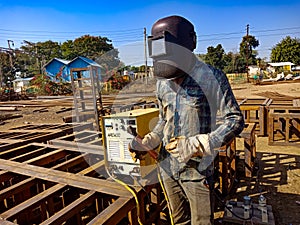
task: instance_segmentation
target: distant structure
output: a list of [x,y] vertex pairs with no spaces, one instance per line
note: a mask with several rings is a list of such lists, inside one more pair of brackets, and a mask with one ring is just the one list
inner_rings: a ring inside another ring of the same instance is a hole
[[12,81],[14,90],[16,92],[21,92],[23,88],[30,86],[30,81],[34,78],[32,77],[28,78],[18,78]]
[[276,62],[274,63],[268,63],[269,67],[269,70],[274,71],[275,73],[276,69],[274,68],[282,67],[284,71],[288,71],[291,72],[292,70],[292,66],[296,65],[295,64],[290,62]]
[[[57,58],[51,59],[48,63],[44,65],[44,69],[46,73],[46,74],[51,80],[56,81],[60,81],[71,82],[71,77],[70,73],[71,69],[75,70],[78,69],[87,68],[91,66],[95,68],[95,67],[99,69],[98,73],[101,74],[101,67],[99,64],[92,60],[88,58],[80,56],[79,56],[71,60],[65,60]],[[88,76],[89,71],[87,70],[88,71],[84,71],[82,75],[83,77]]]
[[68,63],[70,63],[70,61],[57,58],[53,58],[45,65],[44,66],[45,71],[48,77],[50,77],[51,80],[56,80],[59,78],[56,76],[61,76],[61,78],[65,81],[70,82],[70,76],[69,71],[67,67]]
[[260,70],[260,67],[255,65],[252,65],[248,66],[249,71],[249,75],[252,76],[258,74],[259,74]]

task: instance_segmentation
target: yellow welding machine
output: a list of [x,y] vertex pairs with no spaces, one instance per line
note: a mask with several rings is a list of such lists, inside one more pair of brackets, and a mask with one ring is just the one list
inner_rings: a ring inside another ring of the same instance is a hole
[[134,134],[138,134],[139,136],[143,137],[153,129],[157,123],[159,114],[159,110],[156,108],[147,108],[145,109],[137,109],[104,116],[102,118],[101,123],[103,143],[105,151],[104,152],[105,162],[108,170],[111,174],[118,175],[126,175],[143,178],[155,169],[155,160],[147,153],[144,158],[135,162],[132,158],[128,149],[129,144],[135,136]]

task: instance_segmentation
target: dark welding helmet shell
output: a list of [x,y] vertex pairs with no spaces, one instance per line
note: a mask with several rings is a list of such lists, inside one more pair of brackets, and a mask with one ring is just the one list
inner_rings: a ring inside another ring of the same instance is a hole
[[156,48],[159,54],[155,54],[154,50],[155,48],[152,48],[151,43],[149,43],[149,55],[153,58],[154,74],[157,78],[168,79],[175,79],[182,76],[186,75],[194,61],[194,56],[193,51],[196,47],[196,35],[194,30],[194,26],[186,19],[182,17],[178,16],[172,16],[163,18],[154,23],[152,27],[151,34],[152,36],[149,37],[150,42],[153,41],[153,46],[155,41],[163,39],[164,45],[165,50],[159,50]]
[[188,49],[192,51],[196,48],[196,34],[194,30],[194,27],[192,23],[186,19],[180,16],[171,16],[160,19],[153,24],[151,31],[151,35],[153,38],[157,38],[165,35],[165,33],[167,33],[172,36],[171,37],[168,41],[172,42]]

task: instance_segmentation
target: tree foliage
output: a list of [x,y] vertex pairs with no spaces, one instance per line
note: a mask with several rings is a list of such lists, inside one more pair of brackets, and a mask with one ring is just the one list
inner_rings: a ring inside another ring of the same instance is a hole
[[288,36],[282,40],[274,47],[272,49],[270,58],[272,62],[291,62],[297,65],[300,65],[300,39],[296,38],[292,38],[289,36]]
[[21,46],[21,49],[24,54],[22,56],[20,53],[20,57],[28,58],[26,56],[27,54],[33,60],[27,60],[29,67],[32,66],[29,70],[30,72],[34,74],[38,73],[42,73],[42,69],[45,64],[50,60],[53,58],[61,58],[62,56],[61,51],[61,47],[59,43],[48,40],[49,41],[33,43],[28,41],[24,41],[25,45]]
[[121,62],[118,56],[119,53],[117,49],[113,49],[100,55],[95,58],[95,61],[104,68],[105,68],[105,72],[108,73],[114,70],[114,71],[120,69],[118,68],[124,67],[124,63]]
[[91,59],[94,60],[106,52],[107,52],[113,49],[113,47],[110,42],[112,41],[105,37],[95,36],[85,35],[78,38],[77,38],[73,41],[68,40],[68,41],[62,44],[62,54],[65,58],[66,59],[70,60],[76,57],[77,56],[83,56]]
[[72,90],[71,85],[70,83],[58,82],[51,81],[49,77],[44,74],[38,74],[34,76],[30,83],[34,86],[36,87],[35,90],[36,94],[43,95],[65,95],[72,94]]
[[245,72],[246,68],[246,62],[244,58],[238,53],[229,52],[229,53],[224,56],[224,60],[226,65],[225,64],[224,71],[226,73],[241,73]]
[[257,53],[254,49],[259,46],[259,42],[255,37],[251,35],[246,35],[248,36],[244,36],[241,43],[240,44],[240,49],[239,47],[240,53],[240,54],[246,61],[247,62],[248,60],[248,65],[255,65],[256,63],[256,59]]
[[240,44],[239,53],[228,52],[227,55],[221,44],[219,44],[215,47],[211,46],[207,48],[207,54],[198,55],[200,59],[203,59],[206,63],[211,65],[221,70],[226,73],[245,73],[247,70],[247,65],[257,65],[257,53],[254,49],[259,46],[259,42],[254,36],[248,35],[249,36],[244,36]]
[[74,51],[74,42],[72,40],[68,40],[64,42],[63,42],[61,46],[62,54],[62,58],[66,60],[71,60],[75,58],[77,55],[78,57],[78,53]]
[[9,55],[8,53],[0,52],[0,67],[1,65],[0,72],[0,87],[2,87],[2,83],[4,83],[6,84],[10,78],[11,74],[11,67],[10,62]]
[[211,46],[207,48],[207,53],[205,56],[204,61],[210,65],[218,69],[223,70],[226,64],[225,59],[224,61],[225,53],[225,52],[221,44],[219,44],[215,47]]
[[123,76],[119,73],[117,72],[115,73],[111,76],[109,77],[107,81],[110,82],[111,86],[111,88],[115,89],[116,90],[120,90],[124,88],[130,81],[128,80],[123,79]]

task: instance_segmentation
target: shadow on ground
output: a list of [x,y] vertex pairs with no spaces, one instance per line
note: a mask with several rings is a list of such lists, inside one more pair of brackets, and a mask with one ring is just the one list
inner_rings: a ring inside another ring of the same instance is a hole
[[[237,179],[234,186],[229,195],[222,199],[225,200],[234,199],[243,202],[243,197],[247,195],[251,197],[253,203],[258,203],[258,198],[261,193],[266,197],[268,205],[271,205],[275,221],[276,224],[281,225],[293,225],[300,224],[300,179],[300,156],[298,155],[264,152],[258,152],[255,164],[254,175],[251,179],[244,176],[243,161],[238,159],[237,168]],[[220,224],[222,220],[218,219],[215,224]],[[219,200],[219,209],[224,210],[221,205]]]

